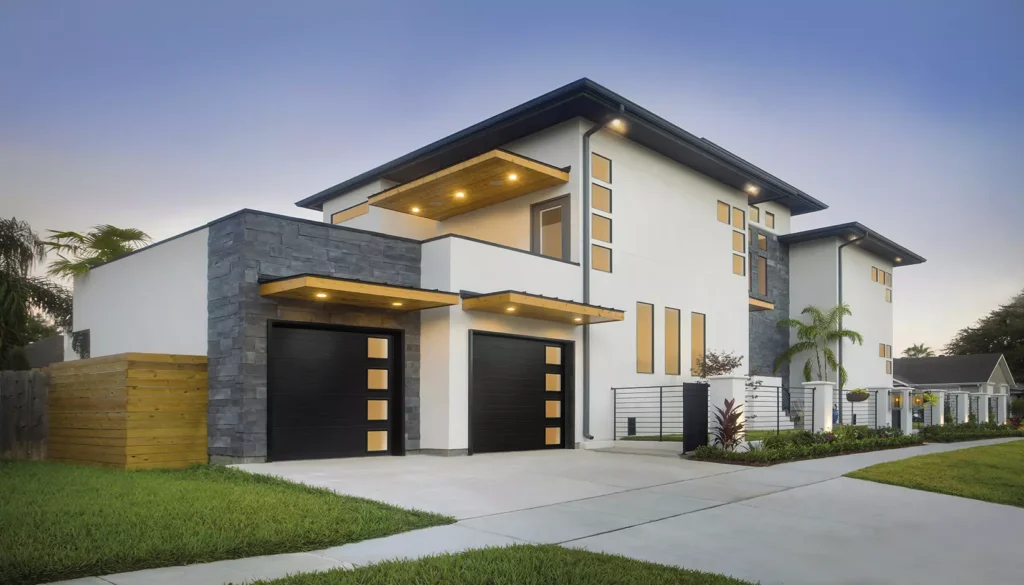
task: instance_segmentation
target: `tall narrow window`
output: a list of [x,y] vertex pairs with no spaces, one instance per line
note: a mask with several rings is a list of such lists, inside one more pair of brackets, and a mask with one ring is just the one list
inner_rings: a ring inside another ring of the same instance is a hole
[[878,282],[879,278],[879,271],[877,267],[872,267],[871,272],[871,277],[873,282]]
[[749,209],[750,217],[750,221],[756,223],[760,223],[760,209],[754,206],[750,206]]
[[767,297],[768,293],[768,267],[767,258],[763,256],[758,256],[757,259],[758,287],[758,293],[763,296]]
[[892,374],[892,361],[887,359],[886,364],[886,374]]
[[680,326],[681,314],[679,309],[665,307],[665,373],[668,375],[680,375]]
[[768,242],[767,237],[761,234],[757,234],[757,246],[759,250],[768,251]]
[[733,227],[740,229],[745,229],[745,214],[743,210],[738,208],[733,208],[732,217],[732,223]]
[[594,183],[591,186],[592,204],[593,208],[608,213],[612,213],[612,192],[610,189]]
[[592,237],[597,240],[610,243],[612,242],[612,222],[609,218],[596,214],[592,214]]
[[606,183],[612,183],[612,177],[611,160],[595,153],[591,154],[592,177]]
[[612,250],[609,248],[595,244],[592,244],[592,269],[607,272],[612,272]]
[[765,212],[765,220],[764,225],[769,228],[775,229],[775,215],[770,212]]
[[569,196],[563,196],[558,198],[535,204],[531,207],[532,211],[531,227],[532,231],[531,246],[533,252],[542,255],[568,261],[570,244],[569,227]]
[[733,250],[741,253],[745,252],[745,236],[743,232],[733,231]]
[[699,360],[705,357],[706,333],[706,322],[704,314],[693,312],[691,315],[691,371],[692,375],[698,375]]
[[637,373],[653,373],[653,350],[654,344],[653,335],[654,305],[637,301],[636,310],[637,319],[636,326],[636,357]]
[[743,256],[737,254],[733,254],[733,266],[732,270],[734,274],[742,276],[746,275],[745,264],[745,260]]
[[885,358],[886,356],[886,345],[881,343],[879,345],[879,357]]
[[730,206],[724,202],[718,201],[717,204],[717,217],[718,221],[727,224],[730,222]]
[[892,290],[890,289],[886,289],[886,295],[885,293],[886,302],[888,303],[892,303]]

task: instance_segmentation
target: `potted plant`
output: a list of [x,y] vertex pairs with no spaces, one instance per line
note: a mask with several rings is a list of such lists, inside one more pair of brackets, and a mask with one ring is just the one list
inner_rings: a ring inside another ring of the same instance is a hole
[[861,388],[857,388],[849,391],[846,396],[847,400],[852,403],[866,401],[869,397],[869,392],[865,389]]
[[922,394],[923,403],[931,407],[938,406],[940,403],[940,396],[931,392],[926,392]]

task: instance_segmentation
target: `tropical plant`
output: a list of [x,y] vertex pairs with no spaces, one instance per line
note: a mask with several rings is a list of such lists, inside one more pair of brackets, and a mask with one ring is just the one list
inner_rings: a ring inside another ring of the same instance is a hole
[[903,350],[902,355],[908,358],[935,357],[934,351],[929,347],[922,343],[915,344]]
[[110,225],[93,226],[91,231],[84,234],[72,231],[50,231],[51,235],[44,243],[47,248],[57,253],[58,259],[51,262],[48,272],[51,276],[71,277],[85,274],[92,268],[130,253],[150,242],[150,237],[142,231],[134,228],[120,228]]
[[800,314],[810,316],[810,322],[806,323],[798,319],[782,319],[777,325],[797,329],[797,341],[775,360],[774,369],[776,373],[783,364],[790,363],[799,355],[803,353],[810,354],[803,366],[802,372],[807,383],[814,380],[829,381],[831,371],[838,372],[838,383],[841,390],[847,381],[847,371],[839,363],[832,346],[845,339],[858,344],[863,344],[863,338],[860,333],[840,327],[842,317],[853,315],[848,305],[842,303],[826,311],[814,306],[808,306]]
[[731,373],[741,366],[743,358],[742,356],[737,356],[730,352],[724,351],[716,351],[712,350],[707,352],[704,356],[698,358],[695,373],[699,378],[704,379],[714,376],[725,375]]
[[712,433],[715,445],[729,451],[735,450],[743,441],[742,435],[745,425],[739,420],[742,415],[742,410],[736,407],[736,399],[724,399],[724,408],[715,406],[715,427]]
[[930,407],[938,406],[941,401],[940,395],[930,392],[925,392],[922,396],[923,405],[926,405]]
[[974,326],[961,329],[945,347],[945,351],[951,355],[963,355],[983,353],[1002,353],[1013,376],[1017,381],[1024,380],[1024,290],[1004,305],[1000,306],[978,321]]
[[12,219],[0,218],[0,369],[24,369],[28,367],[20,348],[32,340],[37,331],[35,321],[39,312],[48,316],[58,328],[67,329],[71,324],[72,297],[68,290],[44,278],[32,276],[28,272],[45,256],[45,246],[27,222]]

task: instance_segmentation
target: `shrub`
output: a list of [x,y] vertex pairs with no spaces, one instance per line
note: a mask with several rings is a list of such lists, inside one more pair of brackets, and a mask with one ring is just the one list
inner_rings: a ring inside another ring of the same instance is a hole
[[728,400],[727,398],[724,402],[725,408],[715,407],[715,414],[716,426],[712,434],[716,445],[730,451],[735,449],[742,441],[742,433],[745,425],[738,420],[742,415],[742,410],[735,407],[736,399]]
[[728,451],[716,446],[701,446],[694,451],[693,457],[698,460],[731,462],[752,465],[768,465],[790,461],[834,456],[846,454],[919,445],[924,441],[919,435],[882,438],[875,438],[847,441],[837,441],[800,445],[792,443],[773,448],[766,448],[750,451]]
[[993,423],[969,423],[940,426],[927,426],[920,430],[919,435],[929,442],[953,442],[1004,437],[1024,437],[1024,431],[1012,425]]
[[939,405],[941,399],[939,395],[931,392],[925,392],[922,396],[923,405],[931,407]]
[[1024,398],[1016,398],[1011,402],[1010,407],[1010,411],[1012,415],[1019,417],[1024,417]]

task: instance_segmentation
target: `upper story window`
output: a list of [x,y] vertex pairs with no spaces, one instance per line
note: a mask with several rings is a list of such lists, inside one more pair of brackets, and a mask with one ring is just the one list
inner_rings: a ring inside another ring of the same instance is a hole
[[611,160],[595,153],[591,153],[591,162],[592,178],[608,183],[612,183],[612,164]]
[[728,204],[718,200],[717,205],[717,217],[718,221],[729,225],[730,219],[730,207]]
[[612,213],[612,190],[594,183],[591,185],[592,201],[593,208],[606,213]]
[[756,239],[757,237],[757,247],[759,250],[766,251],[768,250],[768,242],[767,237],[761,234],[757,234]]
[[749,213],[750,221],[756,223],[760,223],[761,219],[760,218],[760,209],[754,206],[749,206]]
[[758,293],[763,296],[768,296],[768,269],[767,258],[763,256],[757,256],[757,269],[758,289]]
[[743,232],[733,231],[733,251],[743,253],[745,252],[745,242],[746,238]]
[[734,228],[741,229],[745,229],[745,215],[744,211],[738,208],[733,208],[732,213],[732,224]]
[[568,260],[570,252],[569,213],[569,196],[563,196],[536,204],[531,207],[531,250],[535,253],[562,260]]
[[768,228],[775,229],[776,225],[775,220],[775,215],[770,212],[765,212],[765,216],[764,225]]

